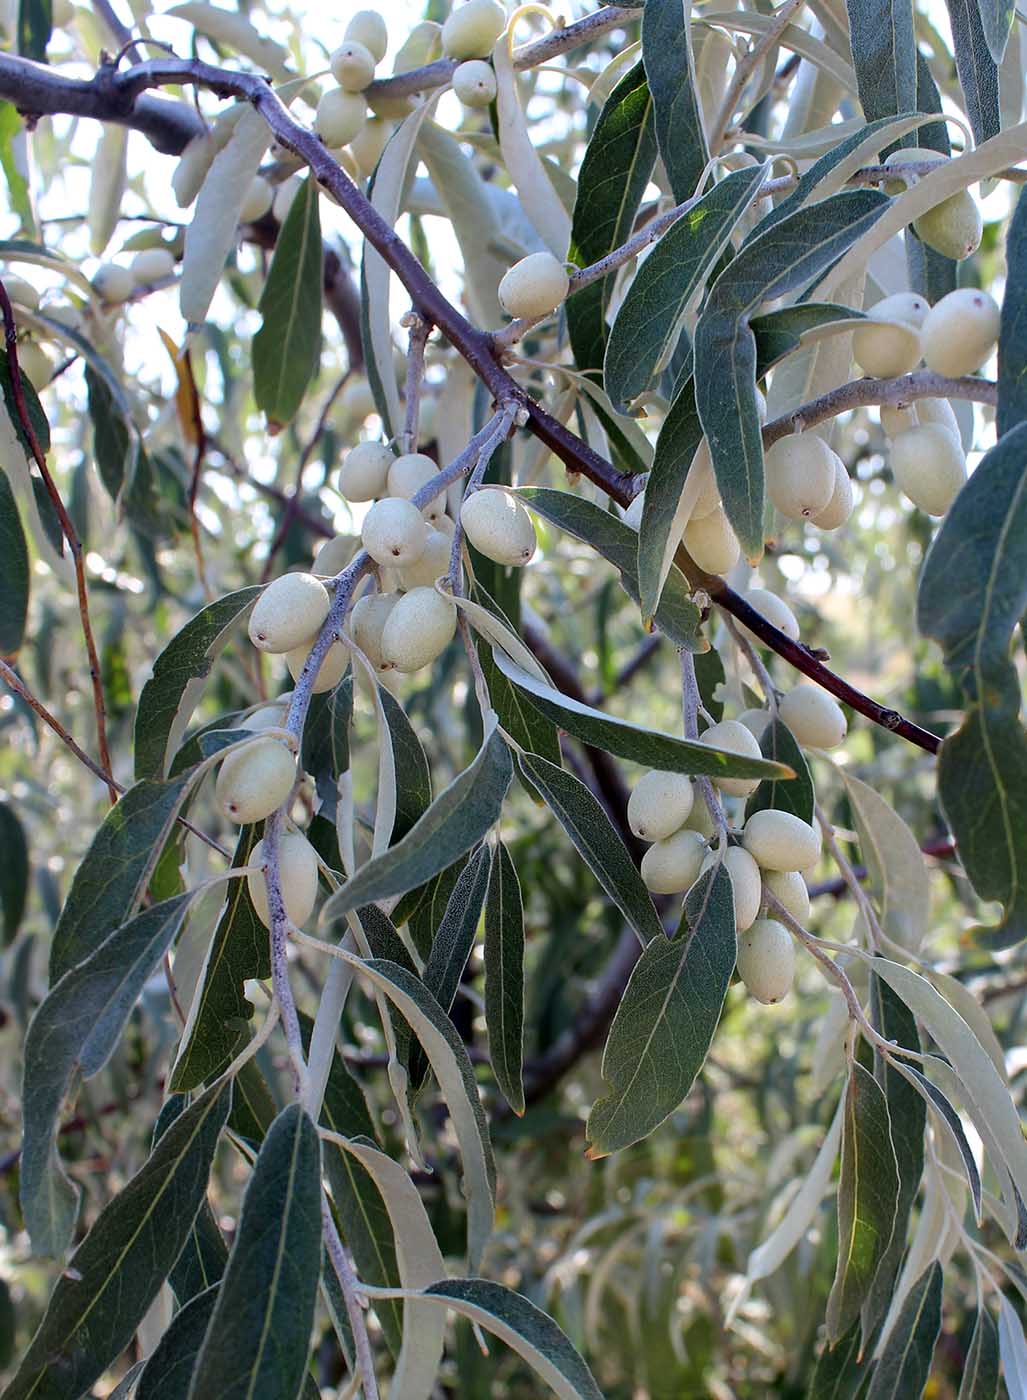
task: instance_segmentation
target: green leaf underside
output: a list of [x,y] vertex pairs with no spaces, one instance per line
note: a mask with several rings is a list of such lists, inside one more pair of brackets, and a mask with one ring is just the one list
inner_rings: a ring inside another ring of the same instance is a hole
[[213,1155],[230,1106],[230,1085],[218,1083],[179,1116],[129,1183],[105,1206],[57,1281],[42,1321],[4,1397],[9,1400],[78,1400],[128,1344],[183,1246],[205,1194]]
[[298,1104],[290,1104],[277,1116],[263,1143],[244,1196],[238,1229],[188,1394],[194,1400],[217,1396],[222,1400],[241,1400],[260,1394],[296,1397],[304,1380],[312,1332],[321,1258],[320,1145],[315,1125]]
[[651,940],[633,971],[612,1024],[603,1057],[602,1074],[611,1092],[594,1103],[586,1129],[592,1158],[606,1155],[648,1136],[684,1100],[704,1062],[720,1016],[736,957],[734,905],[730,878],[721,864],[700,877],[688,894],[681,926],[674,937]]
[[299,408],[319,362],[323,298],[322,279],[323,254],[319,210],[319,187],[312,174],[304,180],[282,225],[258,307],[264,319],[252,342],[254,394],[258,408],[265,413],[273,430],[290,422]]
[[680,203],[693,195],[709,157],[701,107],[692,69],[689,17],[679,0],[647,0],[642,16],[642,54],[654,107],[654,127],[660,154],[675,202]]
[[489,1055],[498,1085],[511,1107],[520,1115],[524,1112],[525,1102],[522,1078],[524,1026],[524,939],[523,912],[519,879],[507,848],[499,841],[492,854],[485,913],[484,957],[486,1022],[489,1034]]
[[913,1285],[888,1336],[884,1349],[876,1365],[867,1395],[867,1400],[920,1400],[928,1381],[934,1348],[941,1326],[942,1266],[935,1259]]
[[[27,456],[32,457],[32,446],[20,418],[15,400],[9,360],[5,349],[0,349],[0,384],[6,409],[17,437]],[[30,380],[22,372],[21,385],[29,421],[43,454],[49,452],[51,443],[49,423],[36,391]],[[15,255],[22,244],[18,240],[11,243],[0,244],[0,255],[7,253]],[[30,248],[37,246],[29,244]]]
[[0,656],[13,657],[22,646],[28,609],[30,584],[28,546],[15,498],[6,474],[0,469]]

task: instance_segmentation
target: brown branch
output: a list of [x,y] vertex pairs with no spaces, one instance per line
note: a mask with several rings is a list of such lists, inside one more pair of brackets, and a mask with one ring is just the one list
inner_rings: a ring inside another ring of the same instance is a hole
[[100,666],[90,616],[82,546],[74,526],[54,482],[29,414],[19,367],[17,341],[17,327],[13,310],[6,288],[0,278],[0,312],[2,312],[9,373],[15,412],[58,518],[73,559],[80,616],[92,686],[100,762],[112,804],[117,801],[118,790],[113,778],[106,728],[106,714]]

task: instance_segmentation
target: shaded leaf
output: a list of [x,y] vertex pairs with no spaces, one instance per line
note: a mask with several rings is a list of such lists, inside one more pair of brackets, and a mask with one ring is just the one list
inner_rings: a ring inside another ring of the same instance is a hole
[[28,843],[24,828],[14,809],[8,802],[0,801],[0,922],[2,926],[2,944],[7,947],[17,935],[24,912],[28,891],[30,872]]
[[908,827],[889,804],[869,786],[844,771],[842,775],[852,807],[871,889],[877,901],[882,927],[888,936],[913,954],[919,951],[928,928],[930,894],[926,863],[918,842]]
[[520,886],[516,870],[505,845],[499,841],[492,854],[485,914],[484,962],[485,978],[485,1009],[489,1038],[489,1055],[498,1086],[515,1112],[523,1115],[525,1103],[523,1081],[524,997],[524,929]]
[[814,821],[815,797],[812,780],[806,758],[788,727],[779,719],[774,718],[766,727],[760,739],[760,747],[765,757],[792,770],[795,776],[787,780],[765,779],[746,803],[746,817],[759,810],[774,809],[789,812],[812,825]]
[[942,1269],[936,1259],[913,1285],[891,1330],[874,1372],[867,1395],[867,1400],[920,1400],[928,1381],[934,1349],[941,1325]]
[[252,342],[253,387],[257,406],[267,416],[269,429],[274,433],[293,419],[319,366],[323,299],[322,278],[323,255],[319,209],[319,187],[312,174],[303,181],[281,227],[258,308],[264,319]]
[[19,161],[16,143],[23,130],[22,119],[13,103],[3,101],[0,105],[0,163],[6,182],[10,207],[18,217],[23,231],[30,235],[36,233],[36,223],[29,183]]
[[17,27],[18,53],[27,58],[46,63],[46,50],[52,31],[52,0],[18,0],[17,13]]
[[1019,1316],[1004,1295],[999,1295],[998,1338],[1003,1375],[1010,1400],[1023,1400],[1027,1395],[1027,1345]]
[[354,677],[351,669],[333,690],[313,696],[304,726],[301,756],[302,769],[313,778],[321,805],[319,813],[334,822],[338,797],[337,778],[350,769],[349,729],[352,721]]
[[1006,283],[1002,306],[998,353],[998,403],[996,415],[996,428],[999,439],[1027,419],[1027,190],[1021,190],[1008,230],[1006,242]]
[[188,1301],[176,1314],[143,1369],[136,1390],[136,1400],[186,1400],[195,1363],[200,1351],[218,1296],[219,1284],[215,1284]]
[[979,1305],[969,1348],[964,1362],[961,1382],[957,1400],[995,1400],[999,1392],[999,1341],[997,1327],[990,1313],[983,1305]]
[[[35,388],[25,374],[20,372],[21,383],[28,419],[43,454],[49,453],[51,443],[49,423]],[[32,447],[28,436],[21,422],[14,396],[10,366],[5,348],[0,350],[0,382],[5,406],[18,440],[28,457],[32,457]],[[25,244],[19,240],[6,244],[0,244],[0,254],[8,252],[16,256],[24,247],[35,248],[35,244]]]
[[109,495],[130,522],[146,534],[161,535],[165,525],[153,465],[143,445],[138,429],[112,392],[108,380],[88,363],[85,370],[89,413],[93,428],[93,449],[100,478]]
[[0,656],[12,658],[23,644],[29,599],[30,583],[28,548],[16,501],[5,471],[0,470]]
[[846,0],[853,60],[856,71],[860,101],[867,122],[917,110],[917,52],[911,0]]
[[[183,1305],[193,1297],[209,1288],[222,1277],[228,1256],[228,1247],[213,1214],[209,1201],[206,1197],[200,1205],[182,1250],[169,1273],[168,1282],[179,1304]],[[173,1093],[162,1105],[152,1136],[152,1143],[156,1144],[188,1106],[186,1096]]]
[[666,170],[674,200],[679,203],[693,196],[709,156],[699,97],[695,81],[691,50],[690,15],[680,0],[647,0],[642,17],[642,44],[643,60],[654,107],[654,127],[660,156]]
[[423,748],[402,706],[385,688],[381,686],[379,693],[388,729],[388,735],[393,754],[396,776],[396,809],[390,843],[394,845],[409,832],[430,806],[432,795],[430,770]]
[[807,1400],[854,1400],[864,1385],[871,1368],[870,1360],[860,1361],[860,1325],[857,1319],[846,1334],[833,1346],[825,1345],[819,1357],[807,1391]]
[[[914,1065],[898,1061],[892,1061],[892,1069],[903,1075],[921,1094],[926,1104],[930,1106],[947,1129],[961,1158],[973,1201],[976,1219],[981,1219],[982,1187],[978,1167],[958,1114],[947,1096]],[[927,1056],[924,1061],[937,1067],[937,1057]]]
[[952,36],[953,54],[971,128],[976,146],[999,133],[1001,126],[997,64],[990,51],[977,0],[946,0]]
[[423,981],[447,1014],[452,1005],[470,955],[489,884],[490,863],[488,850],[482,848],[474,853],[460,872],[450,894],[441,919],[433,933],[430,951],[423,970]]
[[734,906],[730,877],[719,863],[696,881],[686,897],[682,923],[673,939],[661,937],[650,942],[633,970],[610,1029],[602,1064],[602,1075],[611,1092],[594,1103],[586,1126],[590,1158],[605,1156],[648,1135],[683,1101],[705,1061],[721,1012],[736,957]]

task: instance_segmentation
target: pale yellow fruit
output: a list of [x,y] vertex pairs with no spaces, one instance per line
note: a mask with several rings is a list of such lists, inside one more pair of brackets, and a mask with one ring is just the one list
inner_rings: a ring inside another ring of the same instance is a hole
[[799,924],[804,926],[810,917],[811,905],[808,888],[804,876],[798,871],[779,871],[763,870],[763,883],[766,890],[776,898]]
[[53,364],[47,352],[33,340],[22,340],[18,346],[18,358],[21,371],[38,391],[48,383],[53,371]]
[[969,258],[980,245],[983,232],[983,220],[977,204],[967,190],[962,190],[941,202],[914,220],[913,227],[918,237],[926,244],[944,256],[959,261]]
[[712,838],[716,831],[716,825],[712,814],[705,800],[701,799],[694,802],[692,809],[684,825],[686,829],[698,832],[708,841]]
[[368,120],[362,129],[350,143],[348,148],[361,175],[368,177],[373,173],[394,129],[392,124],[377,117]]
[[432,663],[452,641],[457,626],[457,612],[454,605],[432,588],[421,587],[404,594],[394,606],[385,624],[382,635],[381,652],[383,663],[402,672],[416,671]]
[[140,251],[131,259],[130,270],[137,285],[153,283],[164,279],[172,275],[175,269],[175,257],[169,248],[152,248]]
[[441,36],[443,50],[447,57],[461,59],[480,58],[490,53],[495,42],[506,27],[507,17],[504,7],[495,0],[466,0],[466,3],[457,6],[443,24]]
[[258,731],[273,727],[278,728],[284,726],[287,707],[285,703],[276,703],[260,707],[239,723],[239,727],[252,731]]
[[473,59],[461,63],[453,73],[452,82],[454,92],[462,104],[473,109],[487,108],[496,97],[497,85],[495,74],[490,64],[480,59]]
[[273,216],[279,224],[284,224],[292,205],[300,190],[302,181],[299,176],[294,175],[289,177],[278,186],[274,194],[272,205],[272,212]]
[[344,33],[345,40],[352,40],[363,44],[371,54],[376,64],[384,59],[388,46],[388,33],[386,21],[380,12],[373,10],[357,11],[348,23]]
[[[349,664],[349,649],[341,642],[336,639],[330,646],[322,662],[311,688],[311,693],[316,694],[325,693],[334,689],[342,679]],[[286,663],[294,680],[298,680],[311,650],[311,645],[304,643],[286,653]]]
[[712,462],[707,442],[704,438],[696,454],[689,472],[703,469],[707,472],[706,479],[691,513],[691,520],[703,519],[721,507],[722,503],[715,476],[712,467]]
[[966,460],[960,442],[950,431],[935,424],[927,424],[905,431],[893,440],[891,450],[891,466],[896,483],[906,496],[920,509],[933,516],[944,515],[967,478]]
[[627,816],[630,829],[639,839],[651,842],[660,841],[670,836],[684,825],[691,813],[694,802],[694,786],[687,776],[677,773],[654,770],[645,774],[632,788],[627,807]]
[[283,575],[268,585],[255,604],[249,620],[249,638],[259,650],[277,654],[288,652],[304,643],[311,643],[328,614],[331,599],[323,583],[311,574],[295,572]]
[[[734,904],[736,932],[742,933],[751,926],[758,916],[762,899],[762,886],[760,870],[752,856],[741,847],[732,846],[724,854],[723,863],[731,882]],[[701,867],[700,874],[713,866],[717,856],[711,851],[706,856]]]
[[494,562],[510,566],[521,566],[529,562],[535,551],[537,541],[534,525],[528,512],[519,500],[501,488],[488,487],[480,489],[465,497],[460,507],[460,520],[468,540],[478,551]]
[[889,378],[906,373],[915,367],[921,356],[920,330],[929,308],[924,298],[910,293],[899,293],[877,302],[867,313],[869,323],[854,330],[852,344],[853,358],[866,374],[879,378]]
[[[438,463],[426,455],[417,452],[404,454],[394,459],[388,471],[387,488],[390,496],[411,500],[420,490],[437,476],[439,471]],[[437,497],[422,510],[425,519],[433,522],[445,512],[445,502],[443,498]]]
[[172,177],[172,190],[179,207],[184,208],[192,204],[197,196],[218,149],[213,136],[208,132],[190,140],[182,152]]
[[361,536],[364,547],[378,564],[403,567],[416,562],[424,554],[428,537],[428,525],[421,513],[410,501],[397,497],[385,497],[372,506],[363,520]]
[[742,844],[763,869],[778,871],[796,871],[805,870],[814,865],[820,856],[821,840],[819,832],[808,823],[791,813],[774,809],[765,809],[752,814],[746,822],[742,832]]
[[358,422],[362,422],[369,416],[378,412],[373,392],[366,377],[360,376],[349,381],[340,398],[340,407],[345,415]]
[[565,266],[550,251],[531,253],[513,265],[501,279],[498,290],[499,303],[509,315],[516,318],[538,318],[554,312],[565,300],[569,289],[569,277]]
[[358,93],[368,86],[374,77],[375,61],[373,54],[363,43],[354,39],[348,39],[331,54],[330,66],[333,77],[343,90],[350,93]]
[[54,0],[52,7],[52,22],[54,27],[60,29],[66,28],[74,21],[76,12],[72,0]]
[[400,596],[395,593],[375,593],[362,596],[354,606],[349,619],[349,629],[355,643],[375,668],[379,669],[383,667],[382,646],[382,635],[386,624]]
[[685,892],[694,883],[700,871],[707,848],[706,840],[698,832],[687,829],[680,829],[668,837],[653,844],[645,854],[641,863],[641,876],[648,889],[657,894],[672,894]]
[[781,698],[778,714],[801,746],[825,749],[835,748],[844,741],[847,731],[847,722],[843,711],[834,698],[818,686],[801,682]]
[[964,287],[948,294],[931,309],[923,328],[924,359],[928,367],[937,373],[952,377],[973,374],[983,365],[990,355],[998,337],[1000,322],[1000,309],[989,293]]
[[215,797],[224,814],[232,821],[241,825],[262,821],[285,802],[293,788],[297,773],[296,759],[284,742],[275,737],[255,741],[228,755],[220,766],[215,786]]
[[743,725],[752,732],[755,738],[760,741],[771,719],[770,712],[765,709],[753,707],[742,711],[737,717],[737,722]]
[[793,940],[787,929],[775,920],[762,917],[739,939],[736,965],[738,973],[749,992],[755,999],[765,1004],[773,1004],[782,1000],[792,988],[795,974],[795,952]]
[[103,301],[112,304],[120,304],[126,302],[132,295],[135,289],[135,280],[130,270],[126,267],[112,263],[104,263],[93,275],[92,284],[96,292]]
[[854,507],[852,483],[844,462],[835,454],[835,479],[833,492],[827,506],[811,518],[811,523],[819,529],[832,530],[839,528],[849,520]]
[[312,571],[317,574],[333,577],[339,574],[351,561],[358,547],[358,541],[355,537],[347,535],[338,535],[322,543],[313,560]]
[[240,223],[251,223],[260,220],[272,209],[275,192],[269,181],[260,175],[255,175],[244,197],[240,210]]
[[827,507],[835,487],[835,453],[814,431],[786,436],[774,443],[765,453],[766,486],[771,502],[784,515],[792,519],[810,519]]
[[[744,596],[746,601],[767,620],[792,640],[798,640],[800,633],[799,623],[788,604],[781,598],[770,590],[759,587],[752,587]],[[757,635],[744,626],[740,629],[756,646],[767,645]]]
[[[300,926],[310,917],[317,899],[318,885],[318,861],[315,849],[300,832],[283,832],[279,840],[279,871],[281,892],[286,915],[293,925]],[[248,891],[257,916],[266,927],[270,928],[271,923],[266,882],[263,871],[257,870],[247,876]],[[264,858],[264,843],[262,839],[253,847],[248,864],[255,866],[263,865]]]
[[34,311],[38,308],[40,301],[40,294],[32,284],[22,278],[3,272],[2,276],[5,289],[12,304]]
[[912,403],[908,405],[881,405],[879,411],[880,419],[882,427],[889,437],[894,438],[900,433],[916,426],[918,422],[917,403]]
[[452,550],[452,537],[444,530],[430,526],[424,552],[416,562],[404,568],[397,570],[399,586],[405,593],[417,587],[433,587],[437,579],[448,573]]
[[359,134],[366,120],[366,104],[363,97],[340,88],[331,89],[323,95],[318,104],[313,125],[315,130],[327,147],[332,148],[345,146]]
[[740,556],[740,547],[736,536],[721,506],[702,518],[690,520],[683,535],[684,547],[699,568],[709,573],[721,574],[732,568]]
[[366,441],[358,444],[347,453],[340,467],[338,485],[341,494],[351,502],[367,502],[386,493],[390,469],[397,459],[388,447],[378,442]]
[[[757,759],[763,758],[759,743],[749,728],[735,720],[725,720],[706,728],[698,741],[709,747],[740,756]],[[750,795],[760,783],[759,778],[735,778],[714,776],[712,780],[719,789],[727,795],[742,797]]]
[[960,427],[955,413],[949,400],[926,398],[917,401],[915,405],[917,425],[933,424],[949,431],[957,441],[961,441]]
[[[885,165],[891,167],[923,162],[941,162],[947,158],[942,153],[933,149],[907,145],[893,152],[888,156]],[[921,177],[915,174],[897,172],[897,178],[886,180],[884,186],[885,192],[893,197],[902,194],[906,188],[918,182]]]

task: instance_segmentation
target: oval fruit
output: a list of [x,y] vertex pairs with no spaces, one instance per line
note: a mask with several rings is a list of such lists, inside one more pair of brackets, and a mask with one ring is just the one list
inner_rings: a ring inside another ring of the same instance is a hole
[[765,454],[766,482],[767,492],[773,504],[783,515],[796,520],[809,519],[828,507],[836,482],[835,454],[826,442],[814,432],[788,435],[774,443]]
[[[293,925],[300,926],[309,918],[316,902],[318,887],[318,863],[316,851],[303,835],[297,832],[283,832],[279,841],[279,864],[280,886],[286,914]],[[270,928],[271,922],[264,871],[258,870],[247,875],[248,890],[257,916],[266,927]],[[264,859],[264,841],[260,840],[254,847],[249,858],[249,865],[260,866]]]
[[924,298],[912,293],[898,293],[878,301],[867,313],[868,322],[882,324],[865,324],[854,330],[852,343],[853,357],[866,374],[879,378],[889,378],[906,373],[915,367],[921,356],[919,329],[928,313],[928,304]]
[[436,580],[448,573],[452,551],[452,538],[445,530],[429,526],[424,553],[417,561],[397,571],[399,586],[406,593],[417,587],[434,587]]
[[240,825],[255,823],[267,817],[286,801],[294,785],[297,774],[296,758],[284,742],[276,738],[270,737],[247,743],[235,752],[230,752],[220,766],[215,785],[215,798],[228,819]]
[[362,97],[340,87],[328,90],[321,98],[318,104],[313,125],[315,130],[328,148],[345,146],[359,134],[366,120],[366,103]]
[[131,297],[135,289],[135,280],[132,273],[128,268],[112,263],[104,263],[97,271],[92,280],[93,287],[102,300],[110,304],[122,304]]
[[997,340],[1000,326],[1000,311],[998,305],[988,293],[973,288],[962,288],[949,293],[932,308],[923,326],[924,360],[929,368],[942,375],[956,377],[975,373],[988,359]]
[[355,643],[375,668],[379,669],[383,667],[382,648],[382,635],[387,621],[399,599],[399,595],[394,593],[376,593],[363,595],[354,606],[349,619],[349,629]]
[[[748,929],[757,918],[762,900],[762,883],[759,867],[750,854],[741,847],[732,845],[724,854],[723,863],[731,881],[734,903],[736,932],[741,933]],[[711,851],[706,855],[699,874],[712,867],[717,856]]]
[[832,530],[839,528],[847,522],[851,515],[854,507],[852,483],[844,463],[839,456],[835,453],[835,482],[831,497],[826,507],[811,518],[811,523],[819,529]]
[[271,653],[285,653],[305,642],[311,643],[327,616],[331,600],[323,583],[312,574],[295,572],[283,575],[268,585],[255,604],[249,620],[249,638],[258,649]]
[[442,48],[447,57],[460,59],[481,58],[490,53],[494,44],[506,27],[507,17],[504,7],[495,0],[468,0],[453,10],[443,24],[441,35]]
[[763,870],[763,883],[766,890],[777,898],[785,908],[799,924],[804,926],[810,917],[811,905],[808,887],[802,874],[798,871],[779,871]]
[[468,541],[488,559],[503,565],[522,566],[532,559],[537,543],[534,525],[528,512],[519,500],[501,488],[488,487],[477,490],[464,498],[460,510],[460,520]]
[[361,92],[374,79],[375,59],[370,50],[358,40],[350,38],[345,40],[331,55],[330,66],[334,79],[344,91],[355,94]]
[[480,59],[473,59],[461,63],[453,73],[452,82],[453,90],[459,100],[463,105],[473,109],[487,108],[496,97],[497,85],[495,74],[490,64]]
[[498,290],[500,305],[513,318],[539,318],[552,313],[563,303],[569,291],[569,277],[564,265],[548,250],[531,254],[514,264],[501,279]]
[[741,556],[739,543],[722,507],[718,506],[703,518],[690,520],[684,532],[683,539],[684,547],[699,568],[708,573],[721,574],[731,569]]
[[274,189],[268,180],[259,174],[254,176],[242,202],[239,217],[241,223],[253,223],[263,218],[271,210],[274,200]]
[[[752,587],[744,596],[746,601],[767,620],[792,640],[798,640],[800,633],[799,623],[787,602],[771,591],[760,587]],[[758,636],[742,625],[741,630],[755,645],[762,646],[767,645]]]
[[651,842],[665,839],[681,828],[691,813],[694,801],[694,788],[690,779],[683,774],[653,770],[643,775],[631,791],[627,807],[627,816],[630,829],[639,839]]
[[983,220],[976,202],[967,190],[962,190],[940,202],[913,221],[914,232],[923,242],[944,256],[959,261],[969,258],[980,245],[983,233]]
[[[727,720],[713,725],[706,729],[700,737],[699,742],[710,747],[744,757],[759,759],[763,756],[758,742],[749,728],[737,721]],[[751,794],[759,784],[760,778],[734,778],[713,776],[712,781],[726,795],[743,797]]]
[[147,284],[159,281],[172,275],[175,269],[175,257],[170,249],[161,247],[142,250],[133,257],[130,266],[130,270],[137,285]]
[[774,809],[765,809],[754,813],[747,820],[742,832],[742,844],[762,868],[775,871],[799,871],[812,867],[820,857],[821,839],[818,831],[808,823],[791,813]]
[[918,508],[933,516],[944,516],[967,478],[966,460],[960,442],[946,429],[935,424],[925,424],[902,433],[892,441],[891,466],[897,485]]
[[339,470],[338,486],[341,494],[351,502],[368,502],[386,493],[389,471],[396,459],[391,450],[383,444],[371,441],[357,443],[345,456]]
[[[350,661],[349,649],[340,640],[335,640],[327,650],[311,687],[311,694],[320,694],[333,690],[343,678]],[[286,662],[293,679],[298,681],[311,650],[311,645],[304,643],[286,653]]]
[[428,526],[422,515],[410,501],[396,497],[385,497],[370,508],[363,522],[361,536],[365,549],[378,564],[402,566],[417,562],[425,551],[428,535]]
[[344,34],[345,39],[359,42],[369,50],[376,64],[384,60],[388,47],[388,33],[386,21],[380,12],[373,10],[362,10],[355,13],[347,25]]
[[648,889],[657,894],[672,894],[685,892],[694,883],[700,871],[707,848],[706,840],[700,833],[687,829],[682,829],[649,847],[641,863],[641,876]]
[[416,671],[432,663],[447,647],[455,634],[457,623],[457,612],[454,604],[442,596],[433,588],[421,587],[404,594],[394,606],[382,631],[381,654],[383,663],[402,672]]
[[779,706],[779,715],[801,746],[828,749],[836,747],[844,741],[847,731],[847,722],[843,711],[834,698],[815,684],[801,683],[782,697]]
[[795,951],[792,937],[784,926],[773,919],[761,918],[740,938],[736,963],[738,973],[749,992],[757,1000],[765,1004],[773,1004],[782,1000],[792,988],[795,972]]

